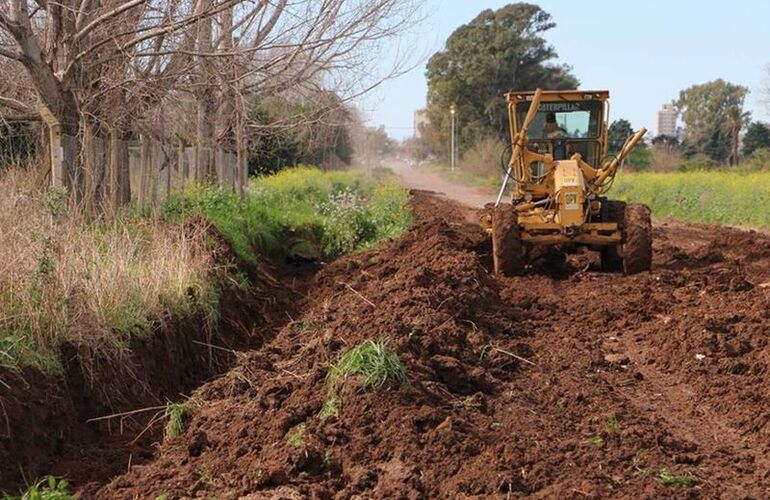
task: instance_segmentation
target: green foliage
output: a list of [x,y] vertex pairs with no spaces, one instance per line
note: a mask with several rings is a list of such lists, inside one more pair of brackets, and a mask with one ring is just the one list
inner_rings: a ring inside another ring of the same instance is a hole
[[754,227],[770,227],[770,212],[764,208],[770,205],[770,172],[738,173],[726,170],[708,172],[704,171],[681,173],[643,173],[619,175],[610,196],[630,202],[641,202],[650,206],[654,217],[669,217],[706,223],[749,226]]
[[766,125],[760,122],[752,122],[747,128],[743,141],[743,156],[749,156],[759,149],[770,149],[770,128]]
[[298,257],[313,258],[322,257],[331,258],[360,249],[368,248],[384,239],[398,236],[411,225],[411,217],[406,207],[409,192],[393,182],[378,183],[358,172],[340,171],[323,172],[311,167],[298,167],[285,170],[275,175],[259,178],[252,182],[249,195],[245,201],[226,189],[194,187],[180,197],[174,197],[165,204],[163,211],[169,220],[180,220],[197,213],[211,221],[224,235],[242,262],[251,265],[257,265],[255,249],[268,253],[276,253]]
[[626,160],[626,164],[631,167],[636,171],[648,170],[652,162],[652,153],[645,142],[640,141],[631,153]]
[[675,474],[666,468],[662,468],[657,478],[658,482],[666,486],[685,487],[691,487],[697,483],[697,478],[690,474],[685,474],[681,475]]
[[[625,144],[627,139],[634,133],[631,123],[625,119],[619,119],[612,122],[608,131],[608,153],[612,155],[617,154]],[[631,153],[626,159],[626,164],[636,171],[647,170],[650,166],[652,162],[652,154],[644,141],[640,141]]]
[[326,379],[327,387],[327,396],[319,416],[322,420],[332,416],[338,416],[342,403],[339,393],[339,389],[344,380],[349,377],[361,377],[360,390],[365,391],[382,387],[389,380],[395,381],[402,385],[407,383],[405,368],[396,354],[387,349],[385,340],[379,339],[377,340],[366,340],[342,354],[335,363],[330,366]]
[[484,10],[473,21],[455,30],[449,37],[443,50],[433,55],[427,65],[429,127],[423,131],[435,154],[446,155],[450,123],[449,109],[451,104],[456,104],[459,127],[459,147],[462,152],[483,137],[494,136],[506,140],[508,127],[507,109],[502,95],[509,90],[533,90],[538,87],[551,90],[576,88],[579,82],[572,74],[568,66],[553,64],[558,54],[542,35],[556,26],[550,15],[535,5],[524,3],[514,3],[497,10]]
[[686,142],[692,152],[705,154],[717,162],[724,162],[730,156],[733,142],[737,143],[737,135],[748,116],[743,111],[744,101],[749,88],[719,80],[693,86],[681,91],[675,105],[685,124]]
[[248,165],[250,174],[273,174],[283,169],[301,164],[311,164],[336,166],[350,164],[353,150],[349,129],[349,125],[353,122],[353,117],[337,95],[331,92],[322,92],[311,99],[297,104],[285,99],[275,98],[264,101],[250,111],[250,119],[258,125],[249,138],[253,145],[249,152]]
[[6,494],[2,496],[3,500],[71,500],[74,498],[69,491],[69,484],[65,479],[57,478],[53,476],[49,476],[40,480],[31,486],[23,493],[19,496],[15,496]]
[[304,437],[306,430],[306,423],[302,423],[290,429],[290,430],[287,434],[287,440],[291,445],[296,447],[300,447],[304,446]]
[[40,345],[30,331],[22,330],[11,332],[0,329],[0,367],[14,370],[26,366],[34,367],[47,374],[59,375],[64,372],[62,364],[56,352],[52,352]]
[[718,167],[718,163],[714,160],[705,154],[699,153],[683,161],[679,166],[679,170],[683,172],[688,172],[704,170],[712,170]]
[[743,163],[738,166],[739,170],[751,172],[754,171],[770,171],[770,148],[761,148],[753,151],[748,157],[744,158]]
[[614,154],[620,151],[626,141],[634,132],[634,131],[629,121],[625,119],[617,119],[611,123],[608,132],[608,149],[610,154]]
[[173,403],[169,402],[166,407],[165,414],[168,421],[165,430],[166,438],[175,438],[181,436],[184,432],[186,427],[186,423],[191,414],[191,408],[189,402],[177,403]]

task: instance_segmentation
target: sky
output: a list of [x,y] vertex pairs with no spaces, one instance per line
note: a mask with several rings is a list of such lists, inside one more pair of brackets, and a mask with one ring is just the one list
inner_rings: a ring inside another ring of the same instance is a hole
[[[721,78],[750,88],[745,107],[755,119],[770,121],[769,106],[765,106],[762,88],[770,85],[770,24],[770,0],[686,0],[646,0],[638,2],[611,0],[530,0],[552,15],[557,26],[544,35],[560,55],[557,62],[569,64],[585,89],[608,89],[611,97],[610,119],[627,118],[635,129],[643,126],[655,132],[656,113],[662,105],[676,99],[683,88]],[[413,135],[413,112],[425,106],[426,93],[425,64],[430,55],[442,49],[447,38],[458,27],[469,22],[485,8],[497,9],[511,2],[492,0],[427,0],[424,13],[426,19],[399,43],[407,44],[415,67],[399,77],[386,82],[362,101],[360,106],[370,125],[384,126],[391,137],[402,139]],[[382,58],[384,67],[390,60],[387,53]]]

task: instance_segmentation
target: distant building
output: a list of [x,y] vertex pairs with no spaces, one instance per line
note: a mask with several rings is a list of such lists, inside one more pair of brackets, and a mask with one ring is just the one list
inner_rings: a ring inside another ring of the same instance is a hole
[[413,137],[418,138],[422,137],[421,128],[428,125],[429,121],[428,115],[426,109],[421,109],[414,112],[414,128]]
[[677,114],[672,104],[664,104],[661,109],[657,113],[657,135],[664,135],[672,137],[678,137],[678,133],[676,121],[677,121]]

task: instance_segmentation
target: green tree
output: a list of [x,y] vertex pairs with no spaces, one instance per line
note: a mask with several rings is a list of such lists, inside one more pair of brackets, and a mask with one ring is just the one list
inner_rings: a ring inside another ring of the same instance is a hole
[[438,155],[448,150],[450,123],[449,109],[453,102],[457,106],[459,149],[466,149],[482,138],[494,135],[506,140],[508,132],[507,108],[502,94],[511,90],[533,90],[538,87],[553,90],[577,88],[579,82],[572,74],[569,66],[552,63],[558,57],[555,50],[541,35],[556,26],[550,15],[538,6],[526,3],[514,3],[497,10],[484,10],[472,21],[454,31],[447,40],[445,48],[432,56],[427,65],[429,126],[424,135]]
[[717,162],[737,161],[737,146],[739,133],[749,115],[743,111],[744,101],[749,88],[718,79],[704,84],[694,85],[680,92],[679,99],[674,103],[678,113],[682,116],[685,127],[685,140],[682,148],[687,152],[704,153]]
[[625,143],[628,137],[634,133],[634,131],[629,121],[625,119],[619,119],[612,122],[608,131],[608,149],[610,153],[618,153]]
[[743,141],[743,156],[749,156],[756,150],[762,148],[770,148],[770,129],[764,124],[758,121],[750,124],[747,128]]

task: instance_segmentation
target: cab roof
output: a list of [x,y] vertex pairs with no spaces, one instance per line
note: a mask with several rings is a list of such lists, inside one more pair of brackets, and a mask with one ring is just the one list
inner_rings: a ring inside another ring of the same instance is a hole
[[[541,102],[568,101],[601,100],[606,101],[609,97],[609,90],[558,90],[556,91],[543,91],[541,97]],[[510,92],[505,94],[506,100],[510,103],[531,101],[534,95],[535,91],[529,91],[525,92]]]

